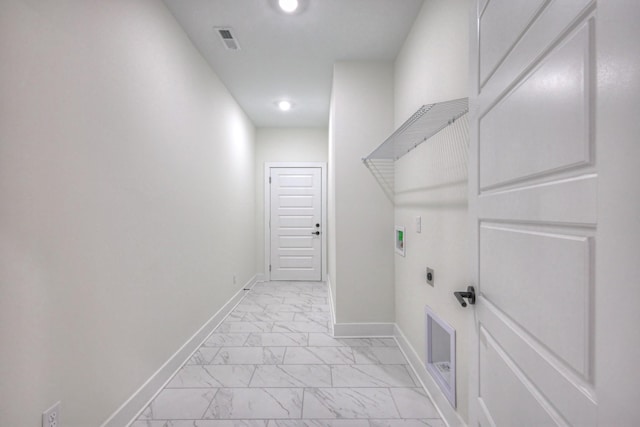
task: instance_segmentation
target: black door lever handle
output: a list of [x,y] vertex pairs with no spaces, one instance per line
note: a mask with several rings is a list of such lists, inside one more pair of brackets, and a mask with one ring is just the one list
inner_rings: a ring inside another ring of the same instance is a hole
[[462,307],[466,307],[467,305],[467,301],[466,303],[465,298],[469,300],[469,304],[474,305],[476,300],[475,290],[473,286],[468,286],[466,292],[462,291],[458,291],[454,292],[455,296],[462,306]]

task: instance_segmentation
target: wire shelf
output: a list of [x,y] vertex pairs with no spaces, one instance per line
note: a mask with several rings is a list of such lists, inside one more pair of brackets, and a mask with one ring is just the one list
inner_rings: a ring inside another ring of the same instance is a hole
[[372,159],[390,159],[397,160],[404,155],[424,142],[444,128],[452,123],[468,111],[468,97],[455,100],[432,104],[425,105],[421,107],[417,111],[377,148],[373,152],[363,159],[365,162]]
[[454,100],[422,106],[405,122],[377,148],[362,160],[376,179],[389,199],[393,202],[394,198],[394,187],[395,167],[394,162],[457,120],[468,112],[468,97]]

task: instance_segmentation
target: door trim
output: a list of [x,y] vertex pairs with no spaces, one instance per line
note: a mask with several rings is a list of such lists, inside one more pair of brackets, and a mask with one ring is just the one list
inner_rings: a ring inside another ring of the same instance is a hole
[[271,168],[321,168],[321,213],[322,217],[321,222],[321,281],[326,281],[327,273],[327,206],[327,162],[264,162],[264,219],[264,276],[266,281],[271,281],[271,274],[269,269],[271,254],[271,236],[269,223],[270,217],[271,201],[269,177]]

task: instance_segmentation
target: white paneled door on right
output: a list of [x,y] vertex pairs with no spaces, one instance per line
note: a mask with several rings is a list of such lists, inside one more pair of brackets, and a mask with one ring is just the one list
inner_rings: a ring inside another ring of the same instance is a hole
[[470,212],[472,223],[473,272],[478,295],[475,311],[475,337],[471,382],[470,425],[475,426],[640,426],[640,417],[631,412],[640,393],[639,316],[640,213],[639,202],[640,169],[638,87],[640,2],[620,0],[478,0],[474,9],[471,77]]
[[322,169],[318,167],[270,167],[270,280],[322,281]]

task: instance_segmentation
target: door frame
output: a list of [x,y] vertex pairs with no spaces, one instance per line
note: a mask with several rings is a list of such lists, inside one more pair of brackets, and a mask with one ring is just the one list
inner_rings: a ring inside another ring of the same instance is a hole
[[271,238],[270,219],[271,197],[269,180],[271,168],[321,168],[321,217],[321,281],[326,281],[327,273],[327,174],[327,162],[264,162],[264,219],[264,271],[266,281],[271,281],[271,273],[269,269],[271,254]]

